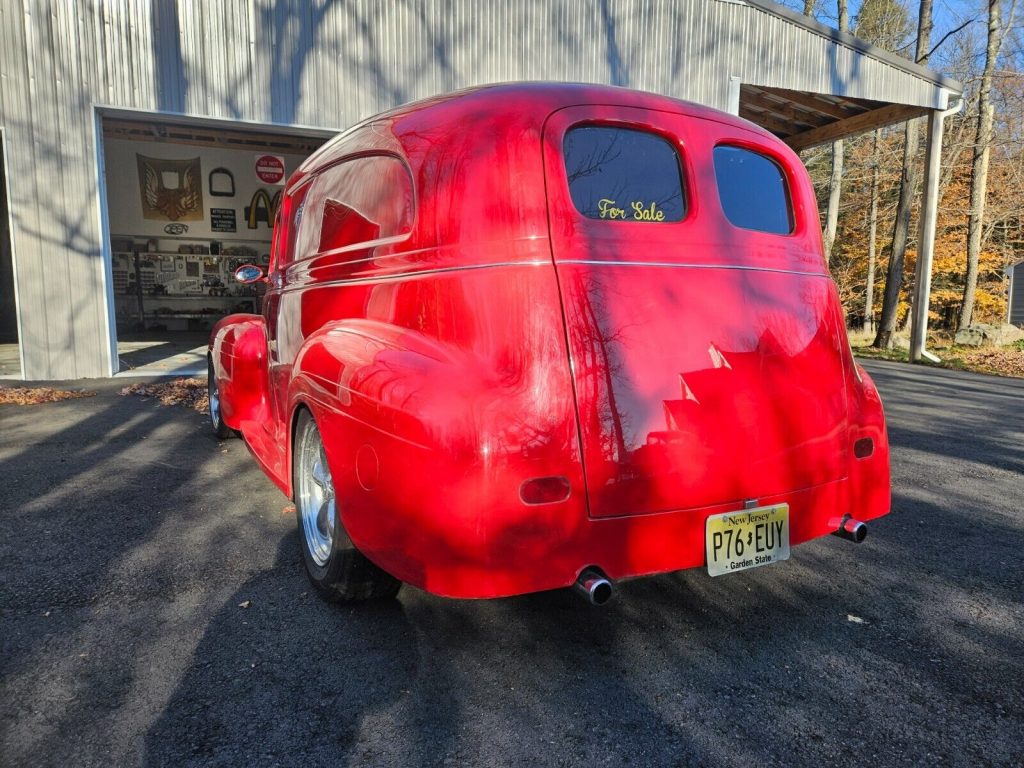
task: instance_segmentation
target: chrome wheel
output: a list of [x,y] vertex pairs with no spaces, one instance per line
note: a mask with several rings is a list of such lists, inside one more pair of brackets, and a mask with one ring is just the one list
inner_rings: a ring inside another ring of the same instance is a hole
[[208,361],[208,407],[211,424],[214,432],[218,439],[225,439],[231,437],[235,432],[223,422],[222,403],[219,388],[211,357]]
[[310,420],[306,424],[299,443],[297,504],[307,548],[315,564],[322,567],[327,563],[332,551],[336,524],[336,503],[333,483],[319,431],[314,422]]
[[215,377],[211,371],[208,381],[208,390],[209,412],[212,425],[215,430],[219,429],[220,425],[220,403],[219,390],[217,386]]

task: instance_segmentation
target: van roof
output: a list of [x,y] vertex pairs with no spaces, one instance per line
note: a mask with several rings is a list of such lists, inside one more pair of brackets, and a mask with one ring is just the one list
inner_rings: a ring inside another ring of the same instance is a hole
[[765,129],[744,119],[697,103],[650,92],[602,84],[546,81],[519,81],[475,86],[409,103],[379,114],[362,122],[369,123],[382,119],[395,118],[413,112],[453,106],[452,102],[470,103],[477,108],[485,106],[497,113],[519,109],[523,100],[533,103],[546,116],[552,111],[571,106],[606,104],[674,112],[683,111],[691,115],[754,129],[763,134],[770,135]]
[[400,135],[402,124],[411,119],[418,123],[449,123],[471,126],[467,120],[478,120],[484,116],[495,118],[512,113],[519,115],[534,114],[538,129],[551,113],[567,107],[593,105],[611,105],[677,113],[743,128],[777,141],[777,137],[760,126],[739,117],[702,105],[653,93],[600,84],[559,82],[527,81],[476,86],[408,103],[365,119],[328,142],[303,163],[302,171],[311,171],[326,157],[334,156],[336,147],[354,134],[376,124],[390,123]]

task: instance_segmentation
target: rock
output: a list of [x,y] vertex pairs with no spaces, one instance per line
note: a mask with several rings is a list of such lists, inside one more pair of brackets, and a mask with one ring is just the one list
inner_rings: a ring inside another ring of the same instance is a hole
[[893,348],[904,350],[909,350],[911,345],[909,333],[907,334],[900,332],[895,332],[892,337],[892,344]]
[[991,338],[995,329],[993,326],[985,324],[974,324],[957,331],[954,341],[956,345],[971,346],[980,346],[986,341],[986,337]]
[[1008,346],[1016,344],[1024,339],[1024,329],[1008,323],[1004,323],[999,326],[997,339],[995,343],[1000,346]]
[[958,331],[955,337],[955,344],[966,346],[980,346],[987,344],[998,346],[1008,346],[1016,343],[1024,338],[1024,331],[1012,324],[1003,324],[999,326],[981,323],[976,323]]

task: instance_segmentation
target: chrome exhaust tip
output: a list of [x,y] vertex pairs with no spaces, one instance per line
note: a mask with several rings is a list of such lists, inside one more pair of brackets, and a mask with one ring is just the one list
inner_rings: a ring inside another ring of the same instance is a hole
[[598,571],[594,569],[587,568],[582,572],[573,586],[573,590],[591,604],[597,606],[601,606],[605,604],[611,599],[613,590],[612,583]]
[[853,518],[849,514],[840,519],[834,519],[830,521],[830,525],[835,528],[833,535],[855,543],[859,543],[863,542],[867,535],[867,528],[866,524]]

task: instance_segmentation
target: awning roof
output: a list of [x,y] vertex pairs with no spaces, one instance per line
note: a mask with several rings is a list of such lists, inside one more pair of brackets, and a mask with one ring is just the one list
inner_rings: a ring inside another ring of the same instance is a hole
[[739,115],[744,118],[764,127],[778,136],[797,151],[887,125],[922,116],[928,112],[928,108],[824,94],[819,94],[743,84],[740,90]]
[[[927,114],[932,109],[947,109],[950,101],[962,98],[963,86],[951,78],[851,35],[837,30],[769,0],[741,0],[743,4],[776,18],[771,47],[756,52],[767,61],[762,69],[746,72],[739,89],[738,114],[772,131],[797,151]],[[777,55],[781,51],[788,66],[780,66]]]

